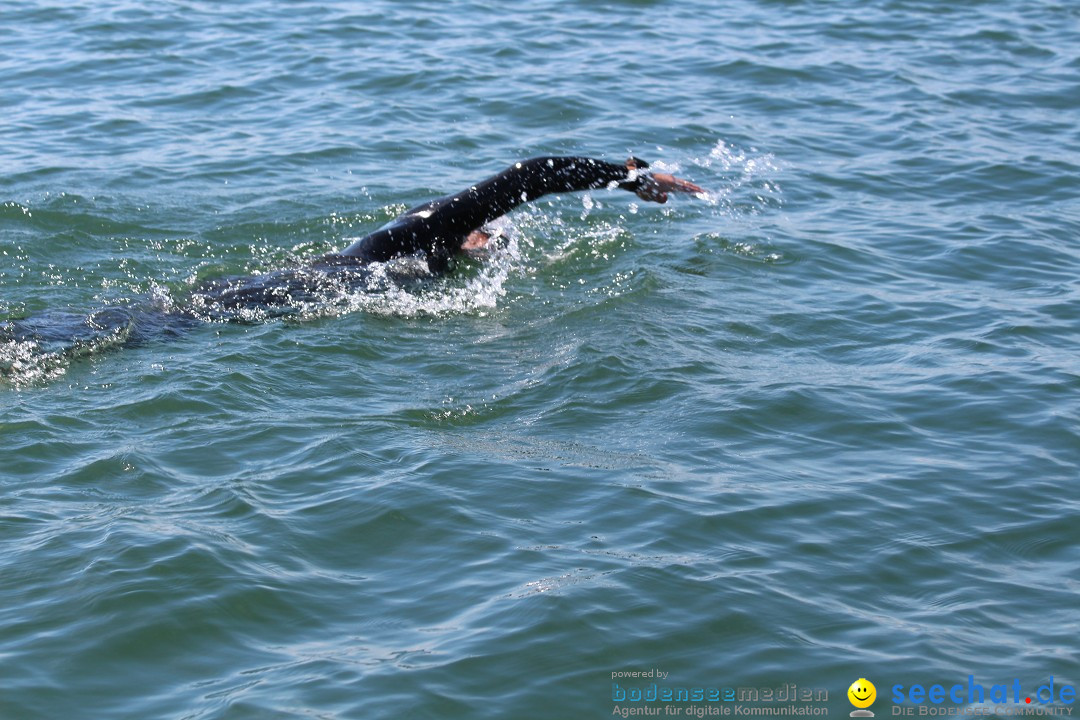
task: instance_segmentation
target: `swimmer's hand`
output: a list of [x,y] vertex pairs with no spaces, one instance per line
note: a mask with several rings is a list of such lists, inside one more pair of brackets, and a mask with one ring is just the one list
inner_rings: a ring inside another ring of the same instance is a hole
[[641,199],[659,203],[665,203],[669,192],[676,192],[692,194],[700,194],[705,192],[703,188],[687,180],[679,178],[667,173],[647,173],[642,176],[642,182],[636,192]]
[[630,158],[627,163],[628,170],[638,170],[640,182],[635,192],[642,200],[664,204],[667,200],[668,193],[677,192],[692,194],[700,194],[706,192],[703,188],[687,180],[676,177],[670,174],[653,172],[643,169],[638,169],[638,162],[636,158]]

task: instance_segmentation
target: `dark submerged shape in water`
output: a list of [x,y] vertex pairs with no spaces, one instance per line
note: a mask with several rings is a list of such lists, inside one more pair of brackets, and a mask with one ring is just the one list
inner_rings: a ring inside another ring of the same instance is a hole
[[[157,305],[106,308],[88,315],[66,312],[46,312],[33,317],[0,323],[0,343],[28,343],[46,353],[78,355],[106,346],[140,344],[154,337],[178,335],[191,326],[207,320],[249,321],[296,313],[299,308],[333,296],[373,286],[372,265],[412,257],[423,259],[426,277],[446,273],[477,232],[480,247],[487,239],[481,228],[517,207],[547,194],[615,187],[635,193],[647,201],[666,202],[667,192],[702,192],[700,187],[666,174],[647,173],[648,163],[632,157],[623,165],[585,157],[539,157],[518,162],[496,175],[459,192],[418,205],[339,252],[325,255],[302,267],[253,276],[218,278],[200,284],[184,305],[172,307]],[[417,278],[414,272],[390,272],[390,279]],[[1,364],[0,371],[11,371]]]

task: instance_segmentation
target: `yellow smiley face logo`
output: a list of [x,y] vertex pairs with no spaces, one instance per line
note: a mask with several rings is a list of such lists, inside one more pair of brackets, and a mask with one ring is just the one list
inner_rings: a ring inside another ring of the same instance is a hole
[[864,678],[860,678],[851,685],[848,689],[848,697],[851,703],[857,708],[863,709],[868,707],[873,704],[876,698],[876,689],[874,685]]

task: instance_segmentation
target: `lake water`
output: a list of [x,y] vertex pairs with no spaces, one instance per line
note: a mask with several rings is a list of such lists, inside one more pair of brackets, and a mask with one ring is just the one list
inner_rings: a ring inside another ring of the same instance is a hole
[[[878,718],[897,712],[893,686],[963,684],[965,698],[934,707],[1013,712],[1052,678],[1057,692],[1080,683],[1080,499],[1080,4],[1068,1],[569,0],[565,2],[4,1],[0,14],[0,321],[45,317],[45,327],[70,326],[100,308],[182,303],[196,285],[214,277],[278,270],[345,246],[411,205],[463,188],[527,156],[581,153],[620,162],[631,153],[709,188],[708,196],[650,205],[617,190],[548,197],[502,221],[510,245],[435,282],[348,294],[289,318],[249,323],[210,322],[128,347],[104,333],[74,347],[11,340],[0,343],[0,718],[602,718],[629,707],[689,716],[735,707],[724,699],[620,702],[619,691],[791,686],[828,693],[802,706],[848,717],[847,686],[860,677],[876,683]],[[1025,694],[999,707],[968,702],[969,677],[986,688],[1019,680]]]

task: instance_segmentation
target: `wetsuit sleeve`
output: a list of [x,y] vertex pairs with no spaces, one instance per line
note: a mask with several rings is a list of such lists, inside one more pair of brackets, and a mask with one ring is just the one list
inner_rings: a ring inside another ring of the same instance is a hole
[[[572,192],[609,187],[618,187],[632,191],[636,190],[641,182],[636,171],[631,171],[624,165],[619,165],[596,159],[580,157],[540,157],[516,163],[499,174],[448,198],[449,202],[461,206],[457,213],[469,232],[523,204],[550,193]],[[642,161],[638,167],[648,167]]]
[[384,260],[421,251],[431,254],[455,253],[468,234],[519,206],[547,194],[614,187],[634,192],[641,186],[640,171],[649,166],[643,161],[633,158],[636,169],[632,170],[625,166],[587,157],[539,157],[516,163],[500,173],[455,194],[435,200],[407,211],[383,228],[351,245],[341,254],[357,256],[370,260]]

